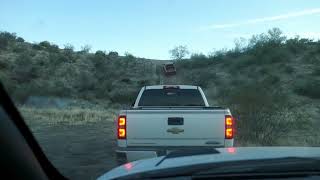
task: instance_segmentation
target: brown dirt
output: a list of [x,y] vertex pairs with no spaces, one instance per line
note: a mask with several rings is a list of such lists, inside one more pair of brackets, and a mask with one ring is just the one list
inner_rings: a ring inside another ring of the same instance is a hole
[[[48,126],[43,126],[35,128],[32,128],[35,136],[49,159],[53,164],[62,174],[71,179],[95,179],[112,168],[116,167],[116,164],[114,155],[116,144],[114,133],[113,122],[107,121],[99,121],[85,124],[75,125],[65,125],[61,124]],[[36,127],[35,123],[32,127]]]

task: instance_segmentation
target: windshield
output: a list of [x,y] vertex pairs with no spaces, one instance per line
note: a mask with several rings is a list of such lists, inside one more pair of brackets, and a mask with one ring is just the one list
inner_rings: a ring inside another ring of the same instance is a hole
[[149,90],[145,90],[141,96],[138,106],[205,106],[204,101],[198,89],[151,89]]
[[[236,1],[186,0],[88,1],[42,1],[38,0],[22,1],[1,1],[0,3],[0,80],[12,99],[50,161],[62,174],[71,179],[94,179],[114,168],[127,162],[161,156],[176,149],[191,147],[236,147],[261,146],[318,147],[320,143],[320,26],[320,0],[280,0],[258,1],[250,0]],[[146,87],[137,106],[146,108],[131,108],[143,87]],[[197,89],[187,89],[188,86],[201,87],[203,94]],[[175,87],[166,89],[155,89],[150,87]],[[204,107],[208,104],[213,107]]]

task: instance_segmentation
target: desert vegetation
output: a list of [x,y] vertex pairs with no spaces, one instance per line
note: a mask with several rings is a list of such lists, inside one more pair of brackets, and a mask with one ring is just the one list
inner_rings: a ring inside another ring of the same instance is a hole
[[[164,61],[139,58],[127,52],[123,57],[113,51],[109,52],[101,51],[91,52],[90,46],[85,46],[79,51],[75,51],[73,45],[67,44],[62,48],[47,41],[36,43],[30,43],[13,33],[5,32],[0,32],[0,79],[44,148],[54,160],[58,152],[65,152],[63,156],[68,156],[64,148],[55,150],[49,142],[57,137],[63,138],[67,134],[72,140],[68,152],[80,151],[77,147],[81,135],[84,145],[88,141],[96,142],[92,146],[91,152],[97,153],[97,157],[112,158],[103,156],[105,149],[113,150],[114,142],[113,121],[118,109],[130,107],[141,86],[165,83],[200,85],[205,91],[210,104],[229,107],[236,119],[236,145],[241,146],[320,146],[319,130],[320,124],[318,120],[320,113],[320,41],[298,37],[290,38],[284,36],[280,29],[274,28],[265,33],[254,36],[246,40],[242,38],[236,41],[234,49],[214,51],[207,55],[200,53],[192,53],[188,59],[189,52],[186,46],[178,46],[170,51],[178,72],[173,80],[162,81],[167,78],[162,75],[161,66]],[[60,99],[47,103],[36,103],[40,100],[32,101],[38,97],[49,99]],[[98,164],[89,155],[81,157],[94,164]],[[101,161],[99,169],[105,171],[106,164]],[[56,158],[55,163],[64,167],[60,160]],[[81,146],[84,154],[87,147]],[[67,173],[72,174],[70,168]],[[61,133],[55,136],[50,134]],[[96,171],[98,167],[92,167]]]

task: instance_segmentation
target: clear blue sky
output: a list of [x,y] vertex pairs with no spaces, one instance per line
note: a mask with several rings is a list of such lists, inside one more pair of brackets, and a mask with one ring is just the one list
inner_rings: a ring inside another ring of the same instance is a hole
[[121,54],[127,51],[138,57],[165,59],[169,58],[168,50],[177,45],[186,45],[193,52],[201,52],[206,53],[224,48],[232,48],[235,38],[243,37],[247,38],[254,34],[262,33],[273,27],[278,27],[289,36],[299,35],[303,37],[320,38],[320,0],[270,0],[266,1],[248,0],[239,1],[233,0],[126,0],[115,0],[111,1],[103,0],[92,0],[88,1],[76,0],[56,0],[52,1],[38,0],[0,0],[0,31],[14,32],[29,42],[39,42],[47,40],[61,46],[68,43],[74,45],[78,50],[82,46],[87,44],[92,46],[92,51],[100,50],[117,51]]

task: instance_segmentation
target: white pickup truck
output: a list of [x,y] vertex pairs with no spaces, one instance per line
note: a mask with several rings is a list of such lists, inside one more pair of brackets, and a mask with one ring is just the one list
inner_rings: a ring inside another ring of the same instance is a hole
[[117,133],[117,141],[118,147],[116,151],[116,157],[119,164],[140,159],[149,158],[165,155],[171,151],[184,149],[197,148],[226,147],[233,147],[234,129],[234,121],[229,109],[218,107],[210,107],[202,90],[199,86],[181,85],[157,85],[155,86],[146,86],[142,88],[132,108],[127,110],[121,110],[116,121]]

